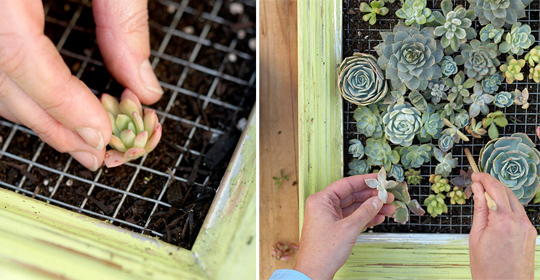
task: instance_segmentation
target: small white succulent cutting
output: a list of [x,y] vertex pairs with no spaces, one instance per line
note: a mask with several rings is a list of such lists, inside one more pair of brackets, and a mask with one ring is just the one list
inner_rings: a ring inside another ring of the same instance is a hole
[[388,202],[387,201],[388,193],[387,194],[387,189],[392,189],[394,188],[399,184],[395,181],[388,181],[386,171],[384,167],[382,167],[380,171],[378,173],[378,178],[376,179],[366,179],[365,182],[369,187],[373,189],[377,189],[379,199],[384,203]]

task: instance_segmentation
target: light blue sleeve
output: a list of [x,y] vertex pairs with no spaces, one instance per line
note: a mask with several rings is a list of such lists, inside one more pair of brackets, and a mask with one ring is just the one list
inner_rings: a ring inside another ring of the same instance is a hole
[[281,270],[276,270],[270,278],[269,280],[312,280],[304,274],[298,271],[289,269],[279,269]]

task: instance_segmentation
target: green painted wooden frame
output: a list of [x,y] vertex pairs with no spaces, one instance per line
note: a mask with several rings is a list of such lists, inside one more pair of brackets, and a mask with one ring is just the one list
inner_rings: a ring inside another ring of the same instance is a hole
[[0,188],[0,279],[187,279],[255,279],[256,272],[256,117],[253,110],[213,202],[192,250],[188,250],[171,245],[153,238],[129,231],[99,220],[67,210]]
[[[324,188],[330,183],[343,177],[343,140],[342,101],[337,85],[337,69],[342,59],[342,0],[298,0],[298,32],[299,138],[299,199],[300,227],[303,222],[305,201],[308,196]],[[432,234],[389,234],[376,233],[360,235],[349,260],[336,275],[336,279],[383,278],[398,278],[402,279],[437,278],[447,279],[470,278],[468,247],[468,235]],[[540,246],[536,246],[536,258],[540,260]],[[540,263],[536,262],[537,275],[540,275]]]

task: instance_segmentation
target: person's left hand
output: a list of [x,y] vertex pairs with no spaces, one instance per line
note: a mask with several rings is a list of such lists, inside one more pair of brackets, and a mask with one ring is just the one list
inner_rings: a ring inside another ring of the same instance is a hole
[[312,279],[332,279],[337,270],[348,260],[360,232],[368,227],[372,227],[383,222],[386,216],[392,215],[396,207],[388,204],[394,201],[394,197],[390,192],[385,206],[377,196],[378,192],[365,184],[365,179],[378,177],[376,173],[349,177],[336,181],[323,190],[310,196],[306,201],[305,216],[295,270],[300,271]]

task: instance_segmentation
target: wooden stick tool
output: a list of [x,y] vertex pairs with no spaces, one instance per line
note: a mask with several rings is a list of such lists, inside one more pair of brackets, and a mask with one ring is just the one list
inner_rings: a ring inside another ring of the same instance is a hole
[[[473,156],[468,148],[465,148],[464,151],[470,164],[472,168],[474,173],[478,173],[480,172],[476,163]],[[487,191],[484,191],[484,195],[487,202],[488,208],[492,211],[497,211],[498,208],[497,205]]]

